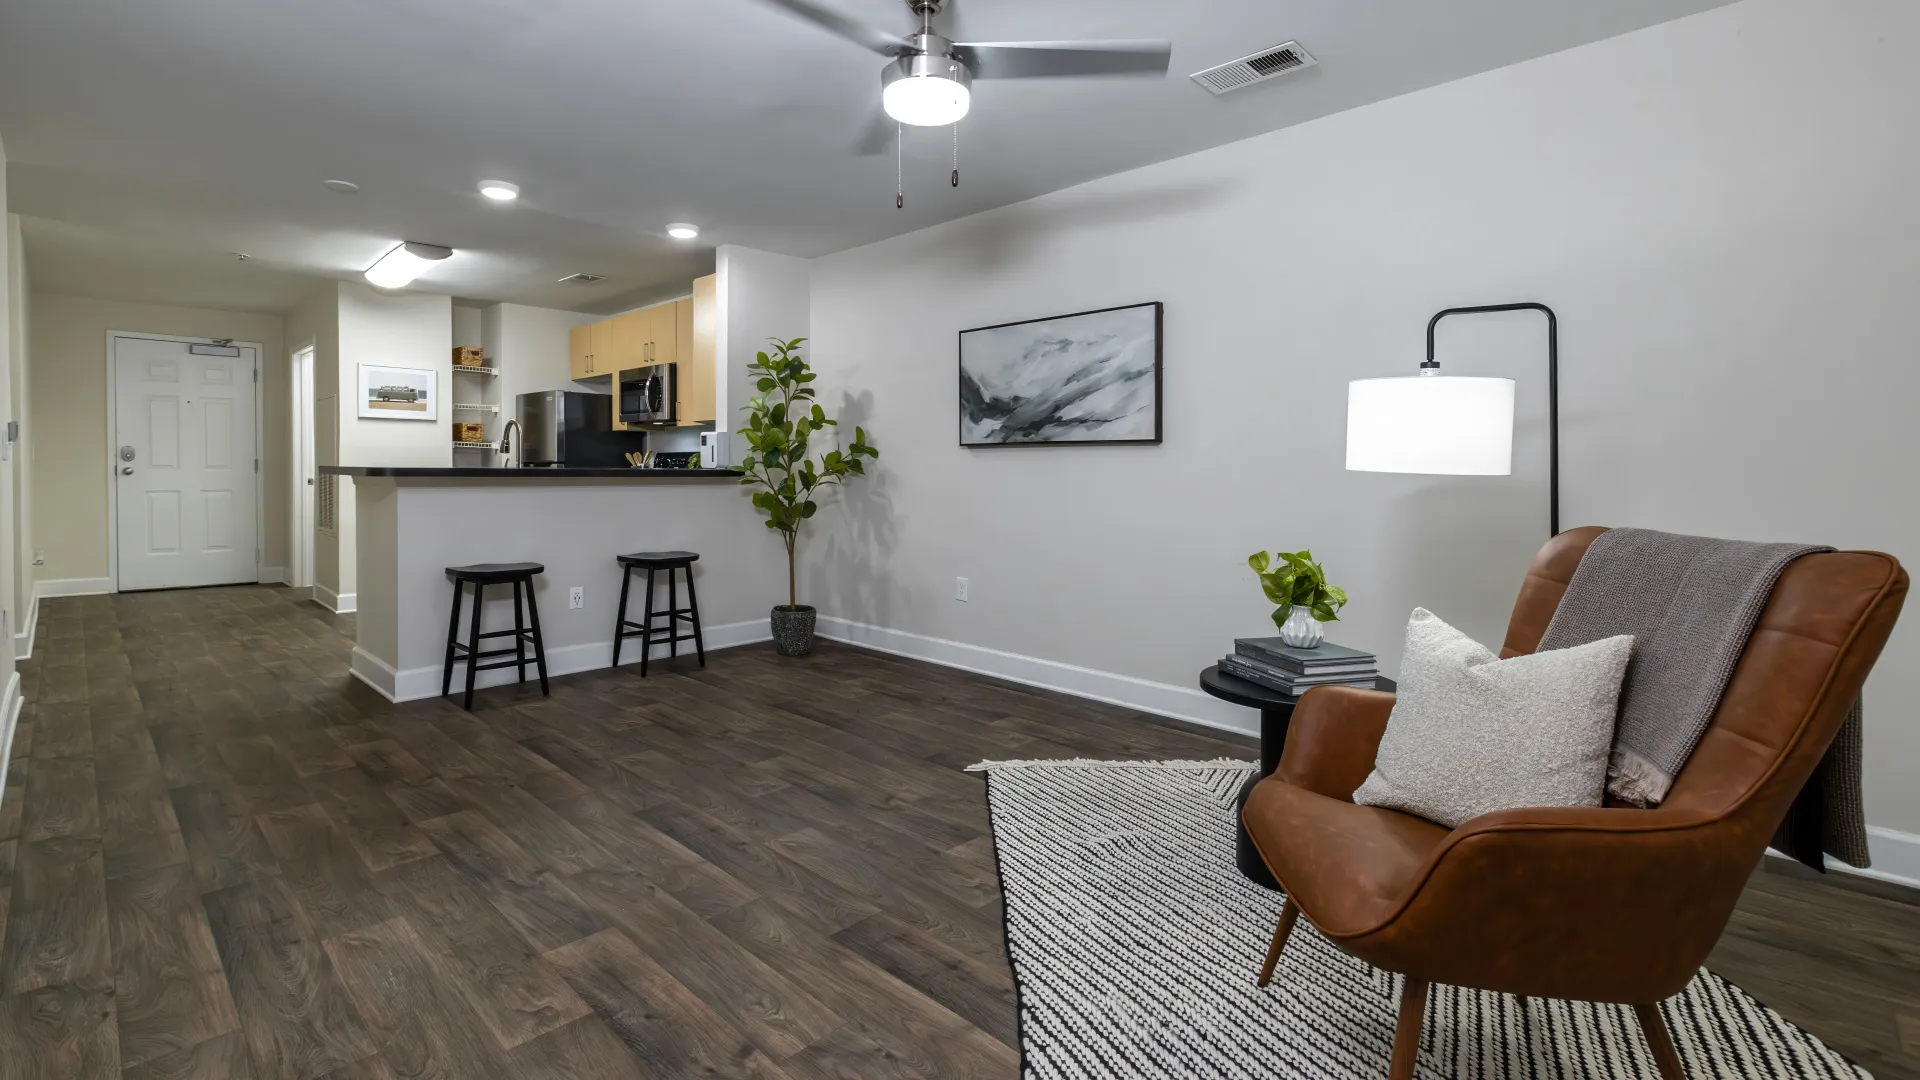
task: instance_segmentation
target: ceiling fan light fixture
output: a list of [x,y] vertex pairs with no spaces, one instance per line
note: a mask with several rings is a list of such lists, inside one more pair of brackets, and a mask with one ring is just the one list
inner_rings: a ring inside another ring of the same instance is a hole
[[883,70],[883,107],[888,116],[906,125],[940,127],[956,123],[969,112],[971,74],[967,67],[949,56],[916,54],[901,57]]

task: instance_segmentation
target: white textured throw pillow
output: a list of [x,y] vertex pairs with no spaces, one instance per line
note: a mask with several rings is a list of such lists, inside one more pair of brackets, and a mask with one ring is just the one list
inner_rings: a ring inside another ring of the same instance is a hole
[[1417,607],[1409,621],[1396,701],[1371,774],[1353,796],[1356,804],[1403,810],[1450,827],[1494,811],[1525,807],[1601,806],[1620,690],[1634,638],[1623,636],[1503,660],[1427,610]]

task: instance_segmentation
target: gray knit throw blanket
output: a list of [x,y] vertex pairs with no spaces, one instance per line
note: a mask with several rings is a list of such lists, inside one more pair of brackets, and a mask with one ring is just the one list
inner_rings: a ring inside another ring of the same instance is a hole
[[[1623,801],[1644,806],[1660,803],[1706,729],[1777,579],[1791,561],[1805,554],[1834,550],[1819,546],[1741,542],[1624,528],[1600,534],[1585,554],[1541,641],[1540,650],[1572,647],[1626,633],[1636,640],[1620,697],[1619,715],[1608,773],[1608,791]],[[1856,867],[1869,864],[1860,783],[1861,716],[1857,702],[1819,771],[1823,847]],[[1803,860],[1816,852],[1785,851]],[[1774,846],[1790,842],[1783,829]]]

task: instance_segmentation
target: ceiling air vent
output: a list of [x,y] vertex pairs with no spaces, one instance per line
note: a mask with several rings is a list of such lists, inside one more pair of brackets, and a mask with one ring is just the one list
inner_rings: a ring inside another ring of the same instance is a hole
[[604,276],[587,273],[578,273],[558,279],[561,283],[578,284],[593,284],[604,280]]
[[1191,78],[1213,93],[1219,95],[1318,64],[1297,42],[1290,41],[1243,58],[1195,73]]

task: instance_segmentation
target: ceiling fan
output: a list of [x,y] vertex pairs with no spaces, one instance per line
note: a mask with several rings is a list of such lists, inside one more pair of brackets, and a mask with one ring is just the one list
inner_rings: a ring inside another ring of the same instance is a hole
[[956,43],[931,31],[929,20],[943,10],[946,0],[905,0],[908,7],[922,22],[919,32],[903,36],[872,26],[815,0],[765,0],[838,36],[893,60],[882,71],[882,105],[887,115],[901,124],[936,127],[954,124],[970,110],[971,80],[1096,75],[1165,75],[1172,47],[1168,41],[1002,42]]

